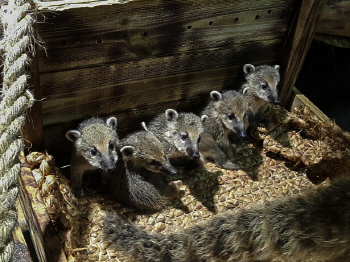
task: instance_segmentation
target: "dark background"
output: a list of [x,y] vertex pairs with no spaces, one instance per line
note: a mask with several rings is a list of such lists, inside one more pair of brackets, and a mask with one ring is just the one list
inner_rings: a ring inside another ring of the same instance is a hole
[[343,130],[350,131],[350,48],[342,48],[329,45],[319,41],[314,40],[309,50],[302,68],[295,85],[297,89],[298,89],[318,107],[331,119],[335,121]]

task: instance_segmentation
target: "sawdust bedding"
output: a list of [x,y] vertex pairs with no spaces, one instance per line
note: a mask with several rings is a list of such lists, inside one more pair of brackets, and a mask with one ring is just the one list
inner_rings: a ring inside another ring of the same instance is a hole
[[262,111],[269,124],[267,129],[260,127],[252,131],[252,139],[235,147],[238,153],[237,163],[241,166],[241,170],[231,171],[220,169],[211,163],[207,163],[204,170],[195,170],[189,173],[184,173],[173,179],[182,179],[181,195],[169,204],[169,206],[160,212],[149,214],[138,214],[133,210],[111,201],[105,199],[99,195],[88,195],[79,199],[75,198],[63,170],[56,167],[52,158],[49,154],[33,153],[27,156],[27,160],[39,185],[41,196],[46,205],[49,215],[55,226],[69,261],[126,261],[121,255],[109,249],[101,239],[101,222],[106,215],[116,213],[133,223],[144,226],[148,232],[155,232],[163,234],[182,230],[222,212],[244,208],[253,203],[261,203],[284,196],[301,193],[316,185],[328,183],[327,177],[331,179],[336,176],[348,173],[350,166],[350,137],[349,133],[344,132],[331,121],[322,121],[307,108],[300,106],[289,112],[281,107],[267,104]]

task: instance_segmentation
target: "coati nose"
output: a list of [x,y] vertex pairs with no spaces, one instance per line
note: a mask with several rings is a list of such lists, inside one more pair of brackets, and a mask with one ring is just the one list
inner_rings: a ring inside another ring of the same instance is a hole
[[197,151],[193,153],[192,158],[195,159],[199,159],[200,157],[200,155],[198,151]]
[[277,105],[281,104],[281,102],[278,97],[276,100],[275,98],[274,104]]
[[167,162],[160,167],[160,172],[167,175],[175,175],[177,172],[177,170],[172,166],[170,162]]
[[275,99],[272,95],[269,95],[267,98],[270,103],[275,103],[276,100]]
[[242,138],[247,138],[247,133],[245,131],[241,131],[240,135],[241,135]]
[[113,169],[116,167],[114,163],[112,162],[108,162],[106,166],[107,171],[108,170]]
[[186,153],[191,157],[192,157],[194,153],[191,147],[187,147],[186,149]]

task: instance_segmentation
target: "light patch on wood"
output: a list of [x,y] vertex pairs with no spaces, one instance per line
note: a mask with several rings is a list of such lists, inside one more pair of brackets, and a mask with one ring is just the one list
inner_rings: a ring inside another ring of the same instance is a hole
[[38,0],[34,0],[35,3],[37,7],[38,11],[61,11],[69,9],[78,8],[92,8],[98,6],[106,5],[121,4],[125,4],[136,0],[79,0],[61,1],[43,2]]

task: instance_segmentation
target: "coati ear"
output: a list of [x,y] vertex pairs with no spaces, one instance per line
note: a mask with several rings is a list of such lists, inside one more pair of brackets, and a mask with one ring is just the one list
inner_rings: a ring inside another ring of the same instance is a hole
[[165,112],[166,119],[169,121],[177,120],[178,116],[178,114],[176,110],[172,109],[167,109]]
[[75,142],[81,135],[81,133],[79,131],[75,130],[69,130],[71,131],[67,131],[66,134],[66,138],[72,142]]
[[214,101],[218,101],[222,99],[222,96],[220,92],[216,91],[212,91],[210,94],[210,96]]
[[248,90],[248,87],[247,87],[243,89],[243,95],[246,95]]
[[142,122],[141,125],[144,130],[144,131],[148,131],[148,129],[145,123],[146,122]]
[[279,65],[275,65],[274,67],[278,72],[280,68],[280,66]]
[[208,117],[207,115],[202,115],[201,117],[201,121],[203,124]]
[[125,156],[129,156],[133,154],[135,152],[135,148],[132,146],[125,146],[120,149],[121,153]]
[[245,64],[243,68],[244,73],[248,74],[254,71],[255,71],[255,67],[253,65],[249,64]]
[[116,129],[117,125],[117,118],[113,117],[111,117],[107,119],[106,122],[107,126],[112,127],[110,128]]

